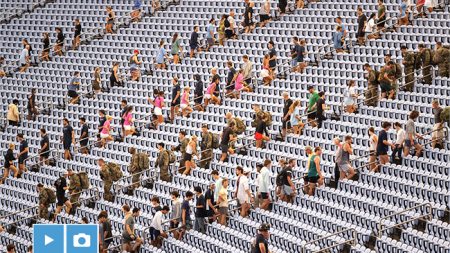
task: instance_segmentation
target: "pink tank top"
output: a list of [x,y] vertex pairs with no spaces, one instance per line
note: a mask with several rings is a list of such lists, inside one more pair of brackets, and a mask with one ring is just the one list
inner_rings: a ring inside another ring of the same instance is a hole
[[211,95],[213,92],[213,87],[215,90],[215,83],[211,83],[208,87],[207,90],[206,94],[207,94]]
[[155,106],[161,109],[162,109],[162,105],[164,101],[164,98],[160,97],[157,97],[155,100]]
[[103,127],[101,133],[104,134],[109,134],[111,121],[109,120],[107,120],[103,125]]
[[237,78],[236,76],[235,85],[235,90],[241,90],[243,87],[243,78],[244,78],[242,74],[238,74]]
[[132,117],[132,113],[127,113],[125,116],[124,121],[124,125],[128,126],[131,125]]
[[181,99],[181,104],[188,104],[187,98],[188,94],[189,93],[184,92]]

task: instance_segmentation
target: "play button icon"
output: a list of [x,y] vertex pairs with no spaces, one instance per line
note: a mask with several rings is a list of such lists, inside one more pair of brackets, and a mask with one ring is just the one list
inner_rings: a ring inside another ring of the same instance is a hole
[[64,238],[65,230],[63,224],[33,224],[33,246],[34,244],[33,251],[35,253],[64,253]]
[[44,241],[44,246],[46,246],[54,241],[54,239],[46,235],[45,234]]

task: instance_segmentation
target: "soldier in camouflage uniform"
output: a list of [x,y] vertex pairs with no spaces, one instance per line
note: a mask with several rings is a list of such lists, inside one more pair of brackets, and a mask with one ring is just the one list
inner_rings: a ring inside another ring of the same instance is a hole
[[39,193],[39,217],[43,219],[48,219],[49,217],[48,211],[49,205],[49,198],[47,192],[44,187],[41,183],[38,183],[37,185],[37,189]]
[[200,145],[201,149],[201,158],[200,167],[205,169],[209,169],[210,168],[210,164],[212,160],[213,156],[213,134],[208,131],[208,127],[206,124],[202,125],[202,140]]
[[382,94],[383,99],[384,98],[388,97],[390,99],[395,99],[396,89],[395,68],[395,63],[391,61],[381,69],[378,80],[379,80],[380,85]]
[[438,70],[439,76],[444,77],[450,77],[449,75],[450,61],[450,50],[447,48],[443,47],[441,42],[437,42],[436,44],[436,48],[435,53],[433,58],[433,62],[438,65]]
[[185,168],[185,162],[184,158],[186,154],[186,148],[189,142],[189,138],[186,138],[186,132],[184,131],[180,131],[179,136],[179,140],[180,144],[173,150],[180,151],[181,153],[181,158],[179,161],[180,166],[179,167],[178,171],[180,174],[184,172]]
[[372,69],[368,63],[367,62],[364,66],[365,71],[367,72],[366,74],[366,78],[368,81],[368,86],[365,95],[366,101],[365,99],[365,104],[369,106],[374,106],[374,107],[378,105],[379,95],[378,73],[377,71]]
[[130,163],[129,168],[130,173],[132,173],[132,182],[131,189],[135,189],[139,187],[140,185],[140,179],[142,174],[138,172],[142,171],[141,170],[141,168],[139,168],[139,154],[134,147],[130,147],[129,152],[132,156]]
[[405,46],[401,46],[402,57],[403,59],[402,63],[404,67],[405,79],[405,91],[412,92],[414,88],[415,80],[415,74],[414,70],[415,58],[414,53],[410,51],[407,51],[407,47]]
[[157,165],[160,169],[160,178],[162,181],[171,182],[171,177],[168,170],[169,168],[169,155],[168,151],[164,149],[164,144],[162,143],[158,143],[157,146],[160,152],[159,153],[156,162],[156,167]]
[[431,72],[431,68],[432,58],[431,50],[427,48],[425,48],[424,44],[419,44],[418,48],[419,48],[420,55],[422,63],[422,67],[423,83],[426,84],[432,84],[432,81],[433,77]]
[[68,190],[69,190],[70,199],[69,199],[72,205],[73,210],[79,205],[78,201],[81,194],[80,192],[82,191],[80,179],[80,177],[71,170],[73,169],[68,169],[67,172],[67,174],[69,178],[69,186]]
[[390,62],[392,62],[393,63],[391,69],[394,80],[394,82],[391,82],[392,90],[394,94],[391,95],[391,99],[395,98],[396,94],[398,90],[398,85],[399,81],[401,84],[402,74],[402,67],[397,63],[392,60],[392,55],[390,54],[385,54],[384,60],[386,65]]
[[100,177],[103,181],[104,185],[104,200],[113,202],[114,197],[113,199],[113,194],[111,193],[111,189],[113,182],[112,178],[111,173],[107,165],[102,158],[98,160],[98,165],[100,169]]

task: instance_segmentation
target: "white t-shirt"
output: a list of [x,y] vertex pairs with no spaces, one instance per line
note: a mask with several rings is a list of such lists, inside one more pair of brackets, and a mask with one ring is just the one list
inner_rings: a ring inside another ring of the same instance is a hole
[[241,175],[238,179],[239,182],[237,194],[237,199],[238,199],[240,203],[250,203],[250,201],[249,197],[247,193],[247,190],[249,190],[249,182],[247,176],[243,175]]
[[402,145],[405,140],[406,136],[405,130],[404,129],[400,129],[397,133],[396,137],[396,141],[395,144],[397,144]]
[[230,27],[226,28],[226,30],[231,30],[235,28],[236,27],[235,20],[232,16],[229,16],[228,19],[229,24],[230,22]]
[[366,23],[365,32],[367,33],[371,33],[375,32],[375,21],[373,18],[371,19]]

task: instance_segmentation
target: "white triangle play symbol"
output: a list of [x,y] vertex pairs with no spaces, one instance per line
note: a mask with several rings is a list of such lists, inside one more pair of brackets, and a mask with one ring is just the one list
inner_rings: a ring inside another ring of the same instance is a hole
[[44,245],[46,246],[54,241],[54,239],[46,235],[45,234],[44,241]]

